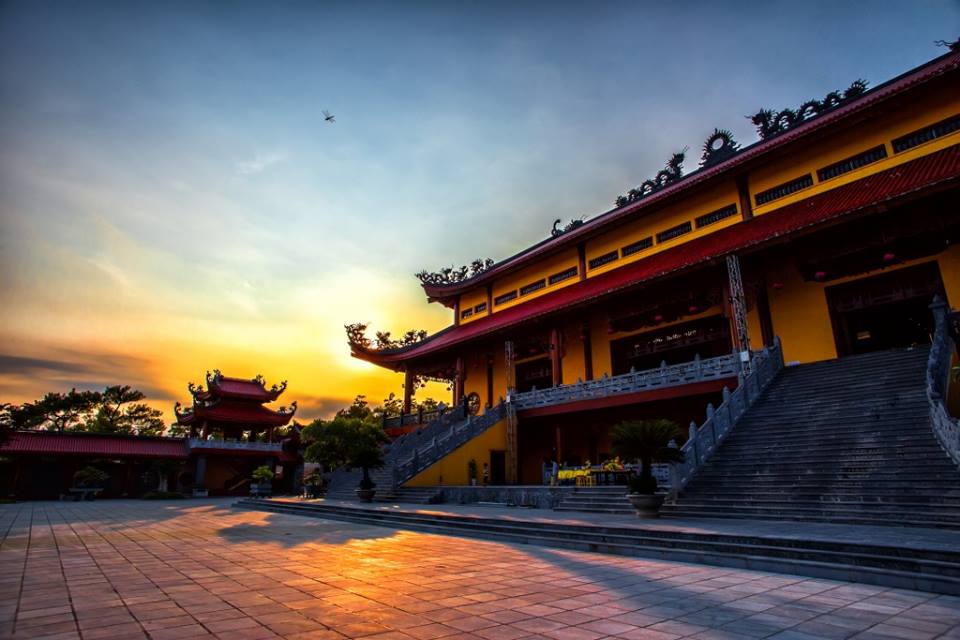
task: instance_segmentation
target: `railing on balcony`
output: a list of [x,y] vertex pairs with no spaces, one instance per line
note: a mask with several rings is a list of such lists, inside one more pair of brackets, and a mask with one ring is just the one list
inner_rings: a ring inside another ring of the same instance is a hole
[[701,466],[705,464],[750,406],[754,403],[783,367],[783,358],[780,340],[777,336],[772,347],[767,347],[754,353],[749,374],[742,376],[736,389],[731,392],[727,387],[723,388],[723,401],[718,407],[708,404],[706,421],[698,427],[693,421],[689,426],[688,438],[682,448],[685,462],[666,465],[656,465],[655,474],[658,478],[669,477],[670,495],[674,500]]
[[690,362],[674,365],[663,365],[658,368],[632,372],[614,376],[605,375],[599,379],[585,382],[579,381],[573,384],[561,385],[541,390],[536,389],[512,395],[511,402],[519,410],[550,406],[579,401],[684,385],[704,381],[736,377],[742,371],[739,353],[704,359],[696,358]]
[[952,359],[960,339],[960,313],[949,311],[945,301],[938,295],[930,306],[935,318],[935,332],[931,346],[926,375],[926,390],[929,406],[931,426],[939,443],[952,460],[960,467],[960,422],[950,414],[946,402],[950,385]]
[[278,453],[282,451],[282,444],[278,443],[241,441],[218,439],[208,439],[188,438],[188,446],[192,449],[231,449],[249,451],[276,452]]
[[382,425],[385,430],[390,429],[395,429],[400,427],[424,425],[429,424],[441,418],[449,420],[462,420],[465,414],[463,405],[458,404],[452,407],[442,406],[433,410],[425,411],[421,408],[416,412],[389,417],[384,417],[382,421]]

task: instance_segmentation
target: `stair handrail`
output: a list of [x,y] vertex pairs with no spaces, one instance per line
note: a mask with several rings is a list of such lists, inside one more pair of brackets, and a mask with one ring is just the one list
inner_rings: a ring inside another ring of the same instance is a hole
[[929,307],[934,315],[935,329],[928,360],[926,374],[926,394],[928,402],[931,427],[940,445],[957,466],[960,467],[960,421],[950,415],[946,402],[950,381],[952,358],[957,349],[958,333],[957,327],[960,323],[960,313],[949,310],[945,301],[941,296],[937,295]]
[[506,403],[502,400],[498,405],[488,408],[483,415],[479,416],[468,415],[461,423],[452,425],[444,434],[434,436],[426,446],[414,448],[412,453],[407,457],[396,459],[394,463],[394,476],[399,484],[408,480],[472,438],[481,433],[506,417]]
[[684,455],[684,462],[669,464],[670,491],[668,496],[674,501],[698,470],[706,463],[749,407],[755,402],[784,366],[781,342],[779,336],[775,336],[773,345],[754,352],[749,373],[744,375],[742,367],[738,374],[738,385],[732,392],[725,386],[722,391],[723,401],[716,409],[711,402],[707,405],[705,422],[698,427],[693,420],[689,425],[687,442],[680,448]]

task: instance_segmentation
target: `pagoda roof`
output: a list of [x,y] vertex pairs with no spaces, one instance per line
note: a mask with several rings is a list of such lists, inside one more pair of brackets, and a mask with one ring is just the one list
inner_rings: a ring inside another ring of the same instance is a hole
[[446,284],[423,283],[423,288],[430,301],[438,301],[451,307],[457,295],[486,284],[562,250],[571,248],[586,240],[609,230],[612,226],[653,212],[688,195],[693,189],[727,180],[769,160],[771,155],[783,147],[800,139],[823,135],[826,128],[845,122],[856,122],[861,118],[864,111],[900,95],[913,88],[941,77],[960,68],[960,52],[952,51],[879,85],[842,105],[806,120],[802,123],[782,133],[763,139],[740,150],[727,160],[693,171],[670,185],[632,203],[609,210],[558,236],[546,239],[496,264],[479,274],[456,283]]
[[450,326],[415,344],[396,349],[378,350],[351,343],[352,356],[395,370],[404,370],[410,361],[439,353],[448,348],[563,310],[587,304],[594,300],[670,274],[691,269],[735,252],[781,241],[785,238],[823,226],[842,217],[878,207],[886,207],[915,196],[956,187],[960,179],[960,144],[955,145],[785,206],[779,209],[700,237],[624,266],[536,298],[523,305],[518,305],[465,324]]
[[278,385],[274,384],[270,389],[266,387],[263,377],[259,375],[252,379],[248,379],[224,376],[220,371],[215,369],[213,373],[207,372],[206,376],[207,386],[206,391],[201,385],[188,384],[189,390],[197,402],[206,402],[223,398],[230,398],[260,403],[271,402],[277,399],[286,389],[287,382],[283,381]]
[[230,398],[222,398],[206,402],[195,401],[192,409],[182,410],[179,402],[174,406],[178,424],[186,426],[205,423],[218,424],[244,425],[252,427],[273,427],[285,425],[292,419],[296,412],[297,404],[294,400],[289,409],[283,407],[275,411],[261,405]]

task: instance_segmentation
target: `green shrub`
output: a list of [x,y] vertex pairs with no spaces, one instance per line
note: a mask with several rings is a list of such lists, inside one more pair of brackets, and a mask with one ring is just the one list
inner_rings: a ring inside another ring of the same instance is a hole
[[73,478],[74,485],[78,487],[91,488],[104,486],[109,478],[109,475],[105,472],[92,466],[87,466],[74,473]]
[[253,480],[259,483],[272,481],[274,477],[274,471],[267,465],[261,465],[254,470],[252,474]]

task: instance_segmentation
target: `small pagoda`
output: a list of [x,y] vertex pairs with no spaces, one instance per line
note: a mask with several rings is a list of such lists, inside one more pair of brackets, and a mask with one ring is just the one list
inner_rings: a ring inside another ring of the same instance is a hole
[[259,375],[252,379],[245,379],[224,376],[219,370],[206,373],[206,390],[202,385],[188,384],[188,388],[193,398],[192,407],[184,410],[178,401],[174,408],[178,424],[190,428],[190,438],[207,439],[211,436],[240,441],[246,431],[250,441],[259,440],[264,432],[268,442],[274,442],[274,430],[289,423],[296,411],[297,401],[292,402],[290,407],[282,406],[275,411],[263,405],[274,401],[282,394],[288,384],[284,381],[267,389],[263,377]]

